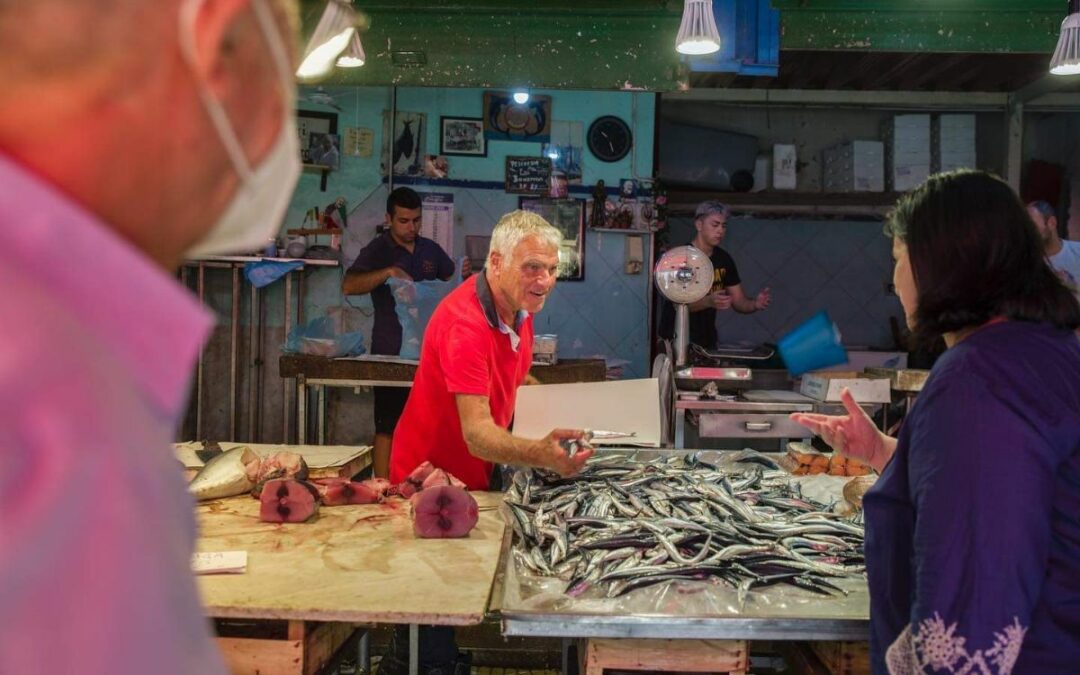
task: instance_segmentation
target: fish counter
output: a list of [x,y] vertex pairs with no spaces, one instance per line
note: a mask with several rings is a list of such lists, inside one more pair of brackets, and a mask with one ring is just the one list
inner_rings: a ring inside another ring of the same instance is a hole
[[637,638],[783,640],[868,640],[869,600],[862,562],[862,525],[840,495],[848,479],[831,476],[795,477],[759,453],[706,451],[688,454],[639,450],[603,452],[580,476],[566,481],[542,472],[519,470],[502,509],[510,527],[502,545],[502,573],[493,596],[506,635],[576,638]]

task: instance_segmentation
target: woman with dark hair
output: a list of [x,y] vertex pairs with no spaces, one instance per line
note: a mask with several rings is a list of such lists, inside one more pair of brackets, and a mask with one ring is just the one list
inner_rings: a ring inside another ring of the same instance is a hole
[[792,415],[839,452],[870,462],[882,475],[864,499],[866,526],[865,552],[871,601],[871,653],[874,673],[1076,673],[1080,659],[1080,342],[1075,332],[1080,324],[1080,306],[1046,263],[1036,229],[1015,193],[1003,181],[983,172],[961,171],[934,176],[898,202],[886,230],[893,236],[894,283],[914,337],[924,343],[943,335],[948,349],[936,363],[897,440],[880,433],[845,390],[846,416]]

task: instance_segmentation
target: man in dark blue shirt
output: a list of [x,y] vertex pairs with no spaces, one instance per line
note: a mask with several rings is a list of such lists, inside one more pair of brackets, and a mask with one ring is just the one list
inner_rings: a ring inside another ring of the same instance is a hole
[[[398,355],[401,349],[402,329],[395,312],[395,302],[387,281],[391,277],[419,281],[451,278],[455,270],[454,262],[435,241],[419,236],[422,217],[421,197],[411,188],[402,187],[391,191],[386,204],[386,230],[362,249],[345,276],[342,287],[344,294],[371,294],[375,310],[371,349],[372,354]],[[389,459],[393,431],[409,393],[408,387],[375,387],[374,394],[375,439],[374,444],[374,476],[387,477],[389,469]]]

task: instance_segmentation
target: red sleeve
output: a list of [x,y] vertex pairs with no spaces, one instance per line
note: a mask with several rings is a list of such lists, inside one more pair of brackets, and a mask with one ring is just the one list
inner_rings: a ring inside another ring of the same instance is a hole
[[446,380],[447,391],[452,394],[490,395],[491,377],[491,365],[489,357],[490,346],[490,329],[486,326],[477,326],[461,320],[454,322],[447,330],[439,350],[439,354]]

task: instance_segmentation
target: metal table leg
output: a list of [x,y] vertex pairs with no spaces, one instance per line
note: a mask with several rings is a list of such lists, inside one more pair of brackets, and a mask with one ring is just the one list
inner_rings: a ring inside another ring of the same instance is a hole
[[230,380],[229,399],[229,440],[233,442],[237,441],[237,404],[239,323],[240,303],[240,293],[239,266],[232,265],[232,285],[231,289],[232,295],[230,341],[230,367],[229,376]]
[[[292,292],[292,272],[287,272],[285,276],[284,295],[284,333],[286,340],[291,330],[292,320],[291,300]],[[289,444],[289,421],[291,409],[290,402],[290,389],[284,379],[281,379],[282,385],[282,414],[283,426],[282,443]]]
[[419,626],[416,624],[409,624],[409,675],[418,675],[419,667]]
[[675,442],[674,447],[677,449],[684,449],[685,439],[686,411],[682,409],[675,409]]
[[358,642],[357,665],[359,672],[365,675],[370,675],[371,671],[370,654],[370,629],[364,628]]
[[307,421],[307,395],[306,376],[302,374],[297,374],[297,391],[298,413],[297,423],[298,445],[305,445],[307,441],[306,433]]
[[561,643],[561,675],[568,675],[569,671],[569,652],[572,642],[570,638],[562,638]]
[[323,385],[317,385],[317,444],[321,445],[325,445],[325,427],[326,387]]
[[[203,388],[204,360],[204,348],[200,347],[198,357],[196,391],[196,438],[201,440],[203,436],[202,414],[203,400],[202,392]],[[198,265],[197,286],[197,291],[200,305],[205,306],[205,266],[201,261]]]

